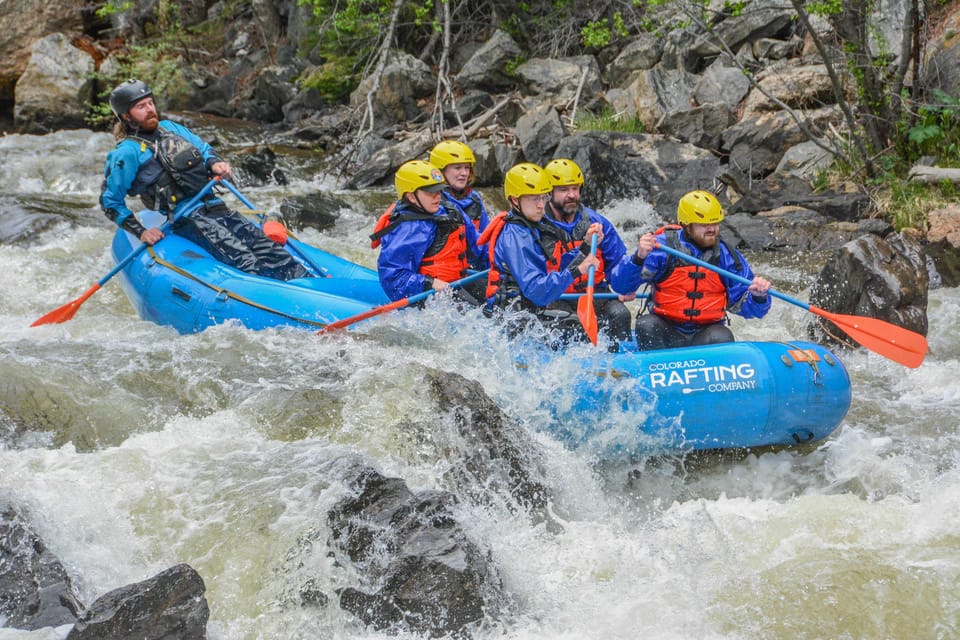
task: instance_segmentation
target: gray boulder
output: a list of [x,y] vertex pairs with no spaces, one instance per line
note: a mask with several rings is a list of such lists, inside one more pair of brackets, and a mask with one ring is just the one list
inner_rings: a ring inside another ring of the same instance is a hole
[[187,564],[181,564],[170,568],[147,580],[113,590],[97,599],[68,633],[66,640],[128,640],[134,638],[141,640],[203,640],[206,636],[206,626],[209,616],[209,610],[205,597],[205,585],[198,573]]
[[75,596],[72,581],[59,559],[51,552],[18,511],[12,507],[6,507],[0,514],[0,619],[2,626],[30,630],[63,625],[75,622],[83,607]]
[[332,533],[329,543],[340,563],[349,563],[360,577],[360,585],[343,588],[339,593],[339,605],[376,629],[400,630],[437,637],[462,635],[486,616],[496,617],[503,607],[502,586],[498,572],[483,550],[470,539],[454,516],[455,499],[453,494],[437,491],[411,492],[401,479],[384,477],[371,469],[362,469],[352,482],[353,495],[341,501],[328,515]]
[[93,97],[93,83],[90,77],[94,70],[94,61],[87,53],[74,47],[66,35],[58,33],[50,35],[34,43],[28,65],[16,83],[15,94],[14,121],[18,129],[27,133],[42,134],[58,129],[81,128],[86,126],[85,119],[87,108]]
[[[884,238],[871,234],[852,241],[834,253],[824,266],[811,292],[810,304],[837,313],[877,318],[925,335],[928,329],[927,302],[929,281],[925,257],[919,243],[905,234],[890,234]],[[819,342],[856,346],[856,342],[850,339],[841,329],[819,316],[815,316],[809,330],[810,337]]]
[[497,90],[510,89],[517,84],[516,78],[509,70],[509,65],[520,58],[522,51],[515,41],[505,31],[497,30],[465,63],[456,78],[457,85],[464,90],[471,89]]

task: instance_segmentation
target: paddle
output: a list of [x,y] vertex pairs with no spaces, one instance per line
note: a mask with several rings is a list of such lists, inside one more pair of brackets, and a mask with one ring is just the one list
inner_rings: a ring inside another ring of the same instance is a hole
[[[62,323],[72,319],[81,305],[113,277],[145,251],[149,245],[144,243],[122,260],[108,273],[82,295],[78,298],[42,316],[30,325],[31,327],[53,323]],[[173,220],[162,225],[161,229],[165,234],[173,223],[193,211],[196,207],[220,180],[220,176],[215,176],[192,198],[182,203],[176,208]]]
[[[329,277],[326,271],[311,261],[303,252],[298,250],[294,246],[287,243],[288,249],[295,253],[317,274],[323,277]],[[229,190],[247,207],[252,210],[258,209],[228,180],[223,179],[222,184]]]
[[[840,314],[829,312],[772,289],[766,293],[825,318],[843,330],[850,338],[872,351],[910,368],[918,368],[923,361],[928,349],[926,337],[901,327],[875,318]],[[676,257],[747,285],[753,284],[750,280],[657,242],[656,247]]]
[[[370,318],[417,303],[436,293],[438,291],[432,288],[421,293],[398,300],[388,304],[379,306],[362,313],[331,323],[316,333],[325,334],[351,325]],[[457,288],[487,276],[489,269],[477,272],[448,284],[449,288]]]
[[[613,292],[596,292],[593,294],[594,300],[610,300],[619,299],[620,294]],[[568,301],[579,300],[587,294],[585,293],[566,293],[561,295],[559,299]],[[642,299],[648,297],[648,294],[638,294],[635,299]]]
[[[577,311],[578,317],[584,329],[592,344],[597,345],[598,339],[598,332],[597,319],[594,304],[594,285],[595,267],[591,265],[588,271],[588,280],[586,294],[578,300]],[[591,246],[590,255],[595,257],[597,248],[597,234],[593,234],[591,241]]]

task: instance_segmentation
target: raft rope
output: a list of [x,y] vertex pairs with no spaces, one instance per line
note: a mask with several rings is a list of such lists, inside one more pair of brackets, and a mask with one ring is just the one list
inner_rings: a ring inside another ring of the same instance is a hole
[[221,287],[215,285],[201,279],[179,267],[159,257],[152,247],[148,247],[148,252],[156,263],[200,284],[209,288],[217,293],[252,307],[289,319],[314,327],[323,328],[327,326],[327,323],[315,321],[309,319],[291,315],[241,296]]
[[849,349],[854,350],[858,349],[858,345],[849,340],[845,339],[829,328],[828,323],[829,321],[822,317],[818,316],[817,319],[817,324],[820,330],[829,337],[839,344]]
[[799,363],[807,363],[812,369],[814,374],[813,383],[819,386],[823,384],[823,375],[818,364],[820,358],[816,353],[811,350],[801,348],[801,347],[790,342],[783,342],[786,346],[791,347],[789,355],[793,360]]

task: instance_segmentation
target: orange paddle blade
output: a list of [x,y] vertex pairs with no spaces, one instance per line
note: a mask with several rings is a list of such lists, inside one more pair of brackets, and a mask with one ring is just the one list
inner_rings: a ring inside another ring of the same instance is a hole
[[872,351],[910,368],[916,368],[920,366],[929,350],[926,338],[920,334],[878,319],[866,317],[832,313],[811,305],[809,310],[833,323],[859,344]]
[[594,306],[594,290],[592,286],[587,289],[587,293],[578,300],[577,311],[578,317],[586,333],[593,345],[597,346],[598,338],[598,326],[596,314]]
[[44,315],[32,323],[31,327],[55,323],[62,323],[71,320],[77,312],[80,306],[100,288],[100,283],[95,284],[80,297]]

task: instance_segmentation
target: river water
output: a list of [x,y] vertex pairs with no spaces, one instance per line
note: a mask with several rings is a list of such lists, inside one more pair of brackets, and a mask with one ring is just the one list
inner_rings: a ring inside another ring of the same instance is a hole
[[[434,422],[419,400],[418,383],[430,367],[464,374],[535,435],[560,528],[510,509],[501,495],[480,505],[465,503],[459,516],[472,537],[490,551],[514,605],[510,617],[479,636],[499,639],[652,638],[657,639],[960,638],[960,383],[958,379],[960,296],[955,288],[931,291],[929,307],[931,353],[921,368],[911,371],[868,351],[842,355],[853,380],[853,406],[841,426],[825,441],[808,449],[600,462],[591,451],[568,451],[539,430],[550,420],[538,407],[543,394],[563,394],[570,372],[559,362],[536,375],[519,378],[509,348],[478,322],[467,331],[442,300],[417,313],[396,313],[370,321],[351,334],[322,337],[294,330],[250,331],[227,325],[188,337],[138,319],[117,282],[109,282],[66,324],[29,328],[35,318],[76,298],[113,267],[108,251],[113,229],[96,205],[104,156],[113,144],[105,133],[74,131],[41,136],[0,136],[0,272],[0,434],[0,502],[17,504],[74,577],[84,604],[115,588],[145,579],[177,563],[188,562],[204,577],[211,611],[209,638],[395,638],[365,629],[337,607],[305,608],[288,604],[297,578],[289,556],[299,535],[325,524],[327,511],[339,495],[327,460],[352,452],[366,457],[387,475],[403,477],[412,489],[443,488],[450,453],[409,438],[405,425]],[[377,212],[344,210],[335,229],[301,231],[301,238],[370,266],[376,258],[365,244]],[[315,177],[309,157],[280,155],[291,184],[244,190],[262,208],[276,208],[284,195],[336,188],[332,179]],[[777,300],[767,319],[733,324],[740,339],[786,340],[802,338],[808,313]],[[805,299],[816,259],[752,257],[757,271],[770,276],[779,289]],[[615,223],[655,224],[644,202],[619,202],[605,210]],[[223,153],[258,140],[256,131],[217,131]],[[69,627],[28,632],[0,629],[0,639],[63,639]],[[337,569],[319,561],[310,569],[327,588],[338,583]],[[11,243],[10,236],[40,215],[47,225]]]

